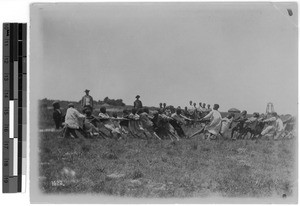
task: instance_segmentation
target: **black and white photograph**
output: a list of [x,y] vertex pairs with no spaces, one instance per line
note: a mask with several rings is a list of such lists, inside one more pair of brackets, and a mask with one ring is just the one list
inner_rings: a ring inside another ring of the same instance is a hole
[[30,8],[30,171],[31,202],[39,203],[199,203],[297,203],[298,197],[298,17],[298,3],[246,2],[201,3],[197,2],[107,3],[31,3]]

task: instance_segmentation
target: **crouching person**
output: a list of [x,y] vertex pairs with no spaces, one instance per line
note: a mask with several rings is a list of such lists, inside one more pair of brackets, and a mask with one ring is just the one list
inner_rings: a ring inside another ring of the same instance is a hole
[[[113,118],[110,117],[106,111],[106,107],[101,107],[100,109],[99,118],[102,123],[102,124],[106,130],[110,132],[109,136],[115,138],[119,138],[121,135],[121,130],[118,126],[117,128],[116,126],[112,120]],[[103,126],[101,130],[102,132],[103,128]],[[104,133],[106,132],[104,131],[103,131]]]
[[233,121],[235,115],[233,113],[229,113],[227,117],[222,118],[221,123],[221,129],[219,135],[220,133],[221,137],[225,138],[225,135],[229,130]]
[[76,133],[76,131],[80,132],[84,137],[87,137],[87,135],[85,131],[81,128],[79,122],[81,118],[85,118],[85,116],[76,110],[73,103],[69,103],[65,118],[65,127],[64,138],[71,138],[71,134],[74,138],[79,138]]
[[179,137],[184,138],[186,137],[186,135],[181,126],[181,125],[185,125],[186,124],[186,120],[192,120],[186,117],[181,114],[181,109],[179,107],[176,109],[176,113],[174,113],[171,115],[172,119],[170,122],[170,123],[174,128],[179,136]]
[[117,137],[119,141],[121,138],[122,140],[122,128],[120,124],[120,122],[122,119],[121,117],[120,119],[115,111],[112,115],[112,119],[111,120],[114,126],[114,137]]
[[277,113],[274,114],[274,115],[276,119],[275,126],[275,133],[274,140],[280,139],[283,138],[284,134],[284,127],[283,122]]
[[144,133],[145,131],[143,127],[141,126],[140,117],[137,113],[137,109],[133,108],[131,112],[128,116],[129,121],[128,125],[129,131],[132,136],[136,138],[146,138],[146,135]]
[[140,114],[140,121],[142,125],[142,126],[145,130],[145,136],[147,136],[148,138],[147,132],[153,137],[157,138],[157,139],[161,140],[161,139],[156,133],[154,130],[153,123],[151,119],[153,119],[154,118],[149,115],[149,109],[146,107],[145,106]]
[[272,112],[272,117],[265,120],[262,122],[265,122],[269,125],[262,131],[261,135],[264,136],[271,137],[273,136],[275,140],[279,138],[283,135],[284,129],[282,120],[279,117],[275,111],[273,114]]
[[83,127],[84,131],[87,133],[88,137],[99,136],[99,131],[98,126],[100,122],[97,118],[92,115],[92,107],[90,106],[86,106],[83,111],[84,111],[85,115],[85,117]]

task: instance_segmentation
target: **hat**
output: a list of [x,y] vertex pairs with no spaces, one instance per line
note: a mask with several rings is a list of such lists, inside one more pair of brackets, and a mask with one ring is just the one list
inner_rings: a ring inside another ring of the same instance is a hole
[[83,92],[88,92],[91,91],[87,89]]
[[137,95],[136,98],[140,98],[140,95]]

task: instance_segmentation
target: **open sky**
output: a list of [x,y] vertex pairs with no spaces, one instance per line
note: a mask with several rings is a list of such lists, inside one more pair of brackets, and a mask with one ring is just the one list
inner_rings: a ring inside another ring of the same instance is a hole
[[[37,92],[40,98],[79,101],[87,88],[95,100],[102,100],[107,96],[111,98],[121,98],[127,104],[132,104],[138,93],[144,105],[155,106],[162,102],[176,106],[187,106],[189,101],[202,102],[212,104],[219,103],[221,112],[233,107],[250,112],[264,112],[268,102],[273,102],[276,111],[280,114],[286,113],[297,114],[298,87],[298,36],[297,7],[296,3],[288,4],[255,3],[120,3],[66,4],[31,4],[31,65],[30,69],[37,79],[31,83],[31,92]],[[287,8],[292,9],[293,15],[289,16]]]

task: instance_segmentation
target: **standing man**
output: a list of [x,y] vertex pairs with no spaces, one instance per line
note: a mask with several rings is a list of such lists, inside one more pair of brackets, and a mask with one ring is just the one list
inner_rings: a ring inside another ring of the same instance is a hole
[[244,125],[248,118],[247,117],[247,112],[245,109],[243,112],[242,110],[241,116],[240,116],[231,122],[237,122],[236,126],[232,128],[234,129],[231,130],[231,138],[232,140],[236,140],[236,137],[233,137],[234,132],[237,131],[242,131],[244,127]]
[[204,115],[207,115],[209,113],[206,107],[206,103],[203,103],[202,106],[202,110]]
[[166,103],[163,103],[163,111],[167,110],[166,109]]
[[202,113],[204,112],[203,107],[201,101],[199,104],[198,110],[201,114]]
[[87,94],[84,96],[83,97],[81,103],[83,109],[85,109],[85,107],[90,106],[93,111],[93,100],[92,96],[89,95],[90,90],[86,89],[84,92]]
[[143,108],[142,102],[139,100],[140,96],[141,95],[137,95],[136,98],[136,100],[134,102],[134,108],[139,109]]
[[207,111],[206,107],[206,103],[203,103],[203,107],[202,107],[205,113]]
[[195,106],[194,106],[192,101],[190,101],[189,104],[188,111],[190,116],[193,117],[194,115]]
[[163,103],[160,103],[159,106],[160,109],[164,108],[163,107]]
[[199,116],[199,118],[201,118],[205,116],[204,111],[202,105],[201,101],[200,103],[199,101],[199,107],[197,109]]
[[207,109],[209,112],[213,110],[210,108],[210,104],[208,104],[207,107]]

